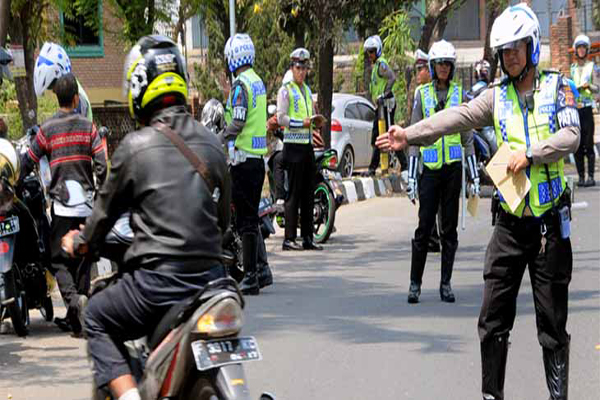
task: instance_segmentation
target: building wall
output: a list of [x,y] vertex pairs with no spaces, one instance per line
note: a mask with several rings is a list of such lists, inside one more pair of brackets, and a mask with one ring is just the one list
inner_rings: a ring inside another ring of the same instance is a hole
[[82,58],[71,57],[73,71],[86,91],[89,97],[91,102],[95,104],[102,103],[106,100],[121,101],[126,101],[122,94],[122,84],[123,68],[127,52],[126,45],[118,40],[117,35],[110,32],[120,32],[120,22],[110,9],[109,2],[104,1],[103,4],[103,13],[104,57]]

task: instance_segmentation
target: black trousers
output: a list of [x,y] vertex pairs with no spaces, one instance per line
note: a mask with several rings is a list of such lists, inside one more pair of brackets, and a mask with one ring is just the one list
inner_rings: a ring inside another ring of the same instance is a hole
[[244,162],[231,167],[232,187],[232,200],[235,208],[236,218],[236,225],[241,237],[246,233],[252,233],[258,235],[258,211],[265,174],[265,168],[263,159],[249,158]]
[[459,161],[451,164],[444,164],[440,170],[432,170],[425,167],[419,181],[419,223],[415,233],[413,244],[413,252],[418,253],[418,257],[413,256],[411,264],[411,281],[421,285],[426,259],[429,240],[436,221],[436,217],[439,207],[440,217],[440,241],[442,253],[442,270],[441,283],[449,283],[451,279],[455,253],[458,246],[458,231],[457,233],[460,196],[462,181],[462,165]]
[[288,176],[289,190],[288,197],[285,204],[285,240],[295,240],[297,236],[298,216],[298,210],[300,209],[301,217],[301,235],[303,239],[313,239],[313,220],[314,198],[316,167],[314,153],[312,147],[308,146],[293,155],[288,155],[290,148],[289,146],[284,149],[284,154]]
[[276,199],[286,199],[285,178],[285,164],[283,156],[283,151],[278,151],[273,154],[269,160],[269,166],[273,173],[273,178],[275,185],[275,193]]
[[[379,148],[374,145],[379,134],[378,121],[377,116],[373,123],[371,142],[373,149],[369,170],[373,172],[379,167],[380,159],[380,152]],[[401,170],[404,171],[408,169],[408,163],[407,158],[405,152],[401,150],[395,152],[398,158],[401,165]],[[394,108],[389,115],[389,120],[393,125],[394,121],[395,112],[396,108]],[[386,123],[386,129],[389,129],[387,122]],[[376,114],[378,117],[378,110]]]
[[82,259],[76,258],[69,258],[63,251],[61,247],[61,238],[71,230],[79,230],[79,224],[85,224],[85,218],[81,217],[67,217],[57,216],[52,211],[52,221],[50,239],[52,273],[55,275],[60,293],[67,307],[67,315],[76,315],[78,295],[83,294],[87,295],[90,287],[90,264]]
[[587,157],[588,163],[588,176],[593,179],[595,163],[594,140],[594,133],[595,127],[592,107],[583,107],[578,110],[580,121],[581,131],[580,144],[578,149],[575,154],[576,167],[580,178],[584,178],[585,174],[585,163],[584,158]]
[[[478,325],[479,337],[482,342],[499,335],[507,333],[512,329],[516,313],[517,296],[525,268],[528,267],[532,285],[539,344],[545,348],[554,349],[565,345],[568,341],[566,326],[568,310],[568,288],[572,273],[572,252],[570,239],[561,239],[558,216],[548,211],[542,220],[531,217],[517,218],[502,210],[486,252],[484,271],[484,280],[485,284],[482,305]],[[540,252],[542,222],[547,227],[545,252]]]
[[[136,339],[150,334],[171,307],[196,294],[210,281],[226,276],[225,269],[215,260],[212,268],[203,271],[180,273],[172,272],[173,264],[169,264],[169,271],[161,271],[161,266],[153,270],[140,269],[124,274],[120,280],[92,297],[85,311],[85,330],[87,334],[88,350],[93,362],[94,379],[98,388],[103,388],[111,381],[121,376],[131,373],[127,359],[129,358],[123,343],[128,340]],[[187,264],[193,268],[199,264],[195,261]]]

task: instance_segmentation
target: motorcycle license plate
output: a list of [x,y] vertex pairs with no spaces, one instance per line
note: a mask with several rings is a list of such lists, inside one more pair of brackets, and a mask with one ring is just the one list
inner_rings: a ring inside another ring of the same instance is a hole
[[11,235],[16,233],[20,230],[18,217],[14,216],[13,217],[7,218],[1,221],[0,222],[0,237]]
[[229,364],[251,361],[256,361],[262,359],[257,343],[254,337],[240,337],[236,338],[211,340],[206,341],[202,340],[196,341],[191,343],[193,353],[196,364],[198,370],[202,371]]

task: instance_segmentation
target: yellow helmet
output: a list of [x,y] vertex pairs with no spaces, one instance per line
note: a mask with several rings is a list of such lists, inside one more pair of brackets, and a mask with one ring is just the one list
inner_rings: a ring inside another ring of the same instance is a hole
[[188,95],[185,63],[177,46],[171,39],[160,35],[149,35],[141,38],[131,50],[126,59],[124,69],[123,90],[128,99],[130,113],[133,118],[140,120],[148,119],[156,110],[178,104],[186,105]]

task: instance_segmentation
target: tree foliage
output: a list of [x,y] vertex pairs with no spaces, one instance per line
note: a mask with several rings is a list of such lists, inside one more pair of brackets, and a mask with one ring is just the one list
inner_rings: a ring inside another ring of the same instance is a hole
[[383,38],[383,51],[392,67],[397,71],[395,83],[392,90],[395,96],[397,105],[395,119],[396,121],[401,120],[406,118],[408,109],[402,106],[407,104],[407,100],[408,84],[405,71],[410,67],[413,61],[411,54],[415,49],[415,44],[410,34],[410,28],[408,14],[402,9],[391,14],[384,19],[381,27],[380,34]]

